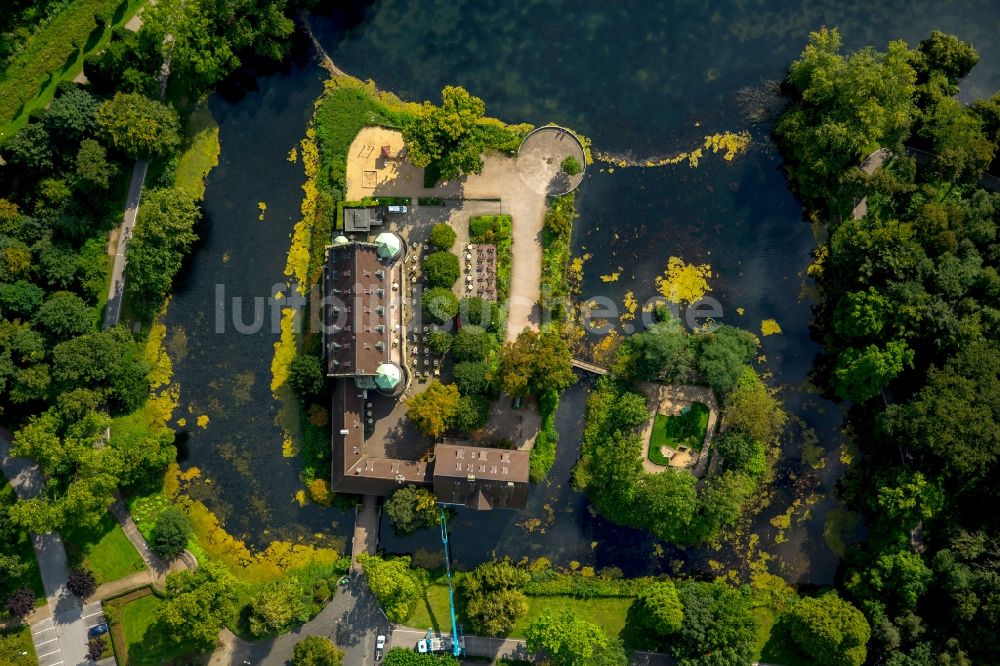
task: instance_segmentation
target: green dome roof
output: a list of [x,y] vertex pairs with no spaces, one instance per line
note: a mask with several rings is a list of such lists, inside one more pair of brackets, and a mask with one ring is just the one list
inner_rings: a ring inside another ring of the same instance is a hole
[[375,383],[378,388],[384,390],[392,390],[396,388],[402,380],[402,371],[398,366],[392,363],[381,363],[376,370]]
[[375,242],[377,249],[377,253],[380,258],[387,259],[393,259],[399,255],[402,249],[402,242],[400,238],[394,234],[389,232],[383,232],[376,237]]
[[349,239],[342,235],[337,235],[333,240],[333,245],[336,246],[344,245],[349,243]]

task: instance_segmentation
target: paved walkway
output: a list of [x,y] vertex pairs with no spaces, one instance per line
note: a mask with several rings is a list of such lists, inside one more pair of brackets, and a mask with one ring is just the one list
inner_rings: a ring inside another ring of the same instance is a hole
[[[68,592],[66,585],[68,578],[67,558],[63,542],[56,532],[32,536],[32,541],[46,596],[50,617],[36,622],[31,628],[41,666],[50,666],[87,664],[86,651],[87,613],[79,599]],[[36,496],[42,488],[43,478],[37,466],[28,459],[12,457],[10,453],[11,433],[4,428],[0,428],[0,466],[20,499],[26,499]],[[33,618],[39,619],[41,614],[33,614]]]
[[120,318],[124,291],[124,272],[126,264],[126,256],[127,246],[132,234],[138,213],[142,190],[148,168],[148,162],[141,160],[135,163],[130,183],[122,225],[118,228],[118,242],[114,257],[107,304],[105,314],[104,327],[109,328],[117,324]]

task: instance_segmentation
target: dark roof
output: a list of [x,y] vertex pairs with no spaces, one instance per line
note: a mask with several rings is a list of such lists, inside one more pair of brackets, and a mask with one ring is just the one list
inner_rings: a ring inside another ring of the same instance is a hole
[[329,247],[324,272],[323,332],[327,375],[332,376],[373,376],[380,364],[393,361],[392,333],[394,325],[401,324],[401,302],[392,289],[393,282],[399,283],[399,266],[379,260],[375,244],[353,242]]
[[526,505],[528,490],[529,455],[527,451],[481,447],[460,443],[436,445],[435,452],[433,487],[439,501],[452,504],[459,504],[478,509],[504,508],[523,509]]
[[332,448],[331,485],[335,492],[358,494],[387,495],[402,484],[431,485],[431,463],[380,457],[367,457],[366,452],[366,439],[363,419],[365,408],[363,393],[351,380],[340,379],[335,382],[331,407]]
[[371,206],[373,207],[355,208],[343,208],[344,226],[345,233],[366,232],[370,231],[373,226],[381,226],[385,219],[386,207],[382,206]]

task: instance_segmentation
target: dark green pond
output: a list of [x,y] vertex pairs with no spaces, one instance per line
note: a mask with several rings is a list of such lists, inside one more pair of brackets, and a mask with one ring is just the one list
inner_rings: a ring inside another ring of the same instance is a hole
[[[589,135],[596,150],[641,158],[666,155],[696,147],[707,133],[751,129],[755,148],[731,163],[708,155],[697,168],[589,170],[579,194],[575,251],[594,254],[585,271],[584,295],[605,295],[620,303],[628,289],[641,301],[654,294],[654,281],[671,255],[713,266],[712,295],[724,306],[722,321],[757,331],[763,318],[777,319],[784,333],[763,339],[761,367],[782,390],[787,410],[800,421],[787,432],[776,500],[755,522],[763,544],[790,580],[822,584],[832,580],[838,561],[823,543],[822,530],[838,472],[840,408],[804,390],[817,347],[809,338],[810,303],[800,295],[814,240],[780,170],[780,161],[767,139],[768,126],[751,127],[741,111],[739,89],[780,77],[814,28],[839,26],[847,48],[899,38],[915,43],[936,27],[975,42],[983,60],[964,86],[963,97],[985,96],[1000,88],[1000,4],[984,0],[941,2],[607,2],[603,0],[537,2],[384,0],[353,16],[313,17],[318,38],[340,68],[411,100],[434,99],[445,84],[461,84],[485,100],[490,114],[512,122],[561,123]],[[215,284],[225,284],[226,295],[267,296],[281,279],[291,225],[297,220],[302,172],[284,157],[302,134],[321,84],[321,70],[309,64],[257,79],[258,90],[237,101],[211,100],[221,127],[222,161],[210,176],[206,195],[207,229],[169,311],[168,324],[185,328],[189,354],[175,363],[183,407],[191,403],[212,418],[208,428],[187,427],[183,465],[198,465],[208,480],[197,488],[233,531],[259,544],[278,534],[348,533],[351,518],[335,511],[294,504],[298,462],[281,457],[275,405],[268,388],[272,344],[276,339],[268,327],[258,335],[214,334]],[[611,526],[588,514],[586,500],[568,487],[569,471],[576,458],[586,385],[568,392],[558,413],[561,446],[550,485],[536,487],[526,513],[459,514],[452,543],[457,560],[465,566],[496,554],[545,556],[560,564],[618,565],[631,574],[666,569],[675,558],[699,569],[707,558],[735,561],[734,553],[677,552],[641,534]],[[768,522],[806,487],[824,496],[779,545]],[[381,539],[386,550],[440,552],[433,533],[400,540],[384,524]],[[799,461],[809,429],[830,454],[826,466],[816,471]],[[255,377],[249,401],[233,394],[248,373]],[[616,271],[625,266],[620,281],[606,284],[598,276]],[[515,524],[533,518],[542,526],[530,534]],[[257,201],[267,202],[267,221],[257,222]]]

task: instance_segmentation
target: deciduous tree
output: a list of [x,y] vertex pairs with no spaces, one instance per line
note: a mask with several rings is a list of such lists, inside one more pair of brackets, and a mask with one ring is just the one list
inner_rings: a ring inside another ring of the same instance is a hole
[[407,417],[414,422],[423,434],[436,439],[444,434],[458,410],[461,397],[457,388],[453,384],[446,385],[436,380],[431,382],[425,391],[408,400]]
[[802,651],[818,666],[863,666],[867,656],[866,645],[872,632],[865,616],[856,608],[832,592],[817,598],[808,597],[801,600],[792,607],[786,617],[791,637]]

